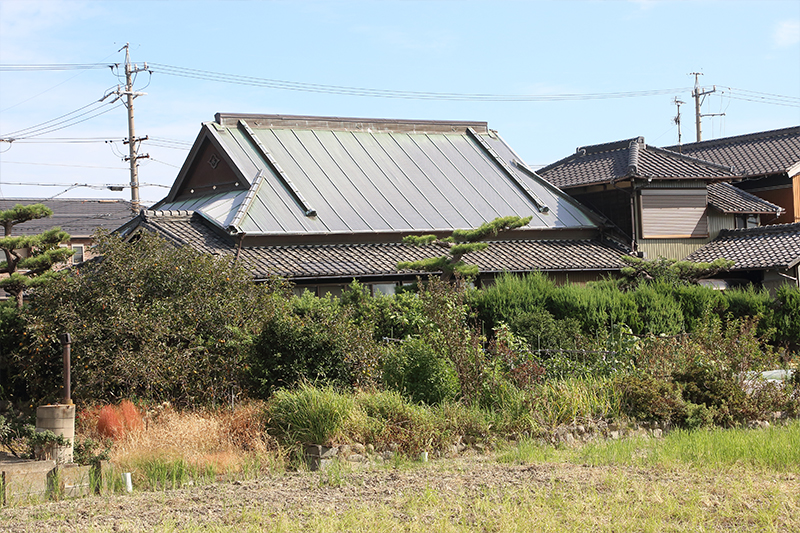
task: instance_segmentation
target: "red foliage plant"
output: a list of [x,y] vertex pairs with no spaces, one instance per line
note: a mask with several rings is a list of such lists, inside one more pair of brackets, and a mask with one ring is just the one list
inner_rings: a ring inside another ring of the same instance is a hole
[[139,429],[143,426],[143,418],[141,413],[131,401],[123,400],[119,406],[109,405],[102,407],[98,413],[97,422],[97,431],[101,436],[110,438],[116,441],[121,439],[129,433]]

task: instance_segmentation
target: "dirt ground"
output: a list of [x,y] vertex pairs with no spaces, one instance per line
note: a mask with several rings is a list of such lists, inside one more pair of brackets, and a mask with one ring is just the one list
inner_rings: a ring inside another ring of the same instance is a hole
[[[289,472],[270,475],[252,480],[214,483],[173,490],[91,497],[25,506],[14,505],[0,509],[0,532],[112,532],[181,531],[187,524],[191,532],[235,528],[241,517],[254,514],[268,520],[276,516],[301,518],[315,512],[325,516],[355,507],[385,505],[400,511],[400,502],[433,490],[441,497],[476,497],[496,489],[504,490],[535,487],[550,489],[558,485],[569,485],[579,492],[598,489],[610,476],[620,476],[639,487],[660,484],[682,489],[694,481],[688,471],[654,470],[617,466],[606,467],[558,463],[529,465],[499,463],[494,456],[473,455],[421,463],[411,463],[395,467],[385,465],[341,471],[313,472]],[[800,476],[791,475],[784,479],[784,490],[800,495]],[[725,482],[724,478],[704,480],[711,488]]]
[[190,522],[197,528],[230,523],[231,517],[241,516],[245,512],[256,511],[267,515],[285,512],[292,515],[311,511],[325,513],[340,511],[354,505],[377,503],[391,503],[399,498],[426,490],[433,490],[440,494],[477,494],[494,487],[545,485],[564,479],[577,483],[591,483],[592,477],[601,473],[595,468],[567,465],[506,465],[484,455],[437,461],[398,468],[375,467],[341,473],[289,472],[251,480],[209,484],[157,492],[138,492],[122,495],[98,496],[25,506],[10,506],[0,510],[0,531],[17,533],[28,532],[84,531],[137,532],[151,531],[166,523],[178,525]]

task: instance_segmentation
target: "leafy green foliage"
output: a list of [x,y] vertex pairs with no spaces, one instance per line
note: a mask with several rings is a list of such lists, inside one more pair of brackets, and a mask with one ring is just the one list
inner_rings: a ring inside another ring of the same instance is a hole
[[55,264],[64,262],[74,253],[71,249],[58,247],[62,243],[69,241],[70,235],[58,228],[53,228],[37,235],[27,236],[12,236],[13,226],[29,221],[52,216],[52,210],[41,204],[23,205],[17,204],[14,208],[0,212],[0,221],[4,228],[4,235],[0,240],[0,247],[6,260],[0,263],[0,273],[8,273],[7,277],[0,278],[0,287],[13,296],[18,308],[22,307],[24,291],[47,281],[54,273],[50,270]]
[[736,262],[720,258],[710,263],[698,263],[687,261],[681,261],[660,257],[654,260],[646,260],[641,258],[629,256],[622,256],[622,260],[628,265],[621,270],[621,274],[626,277],[630,284],[635,284],[644,280],[660,280],[675,284],[680,283],[695,283],[699,280],[710,277],[720,272],[730,269]]
[[113,236],[99,235],[96,250],[104,260],[85,263],[82,267],[63,274],[36,290],[34,299],[24,311],[27,343],[15,356],[17,373],[28,385],[27,395],[36,399],[51,397],[59,391],[54,373],[60,374],[60,348],[57,341],[59,333],[69,332],[72,337],[72,360],[73,396],[78,399],[95,400],[134,398],[183,404],[222,402],[246,388],[245,371],[251,343],[265,318],[273,314],[285,296],[280,283],[254,284],[245,268],[230,265],[230,257],[215,257],[186,248],[177,249],[158,236],[144,233],[131,243]]
[[318,298],[307,292],[301,297],[295,297],[266,320],[253,346],[250,373],[258,395],[266,398],[278,388],[290,388],[305,380],[328,383],[343,387],[362,387],[372,385],[376,379],[377,365],[377,349],[369,324],[358,324],[353,315],[351,308],[342,306],[337,298]]
[[424,340],[417,338],[409,338],[396,345],[388,345],[383,362],[383,382],[389,389],[397,391],[415,403],[423,403],[431,405],[437,404],[455,399],[459,392],[459,382],[452,364],[445,358],[438,354]]
[[508,217],[499,217],[472,230],[454,230],[450,237],[439,238],[435,235],[408,236],[403,239],[404,243],[411,246],[436,245],[447,250],[447,255],[410,262],[399,262],[396,267],[401,270],[420,270],[428,272],[442,272],[442,279],[449,280],[455,273],[465,278],[474,277],[479,273],[477,265],[468,265],[462,259],[464,255],[486,249],[488,244],[481,241],[497,235],[501,232],[507,231],[527,225],[533,217],[506,216]]

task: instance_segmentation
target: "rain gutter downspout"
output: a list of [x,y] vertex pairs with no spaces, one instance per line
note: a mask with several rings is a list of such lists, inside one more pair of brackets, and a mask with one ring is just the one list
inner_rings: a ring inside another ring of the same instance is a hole
[[234,266],[237,262],[239,258],[243,243],[246,233],[242,232],[238,234],[238,243],[236,253],[233,260],[233,261]]
[[623,190],[616,185],[617,178],[612,178],[610,182],[611,187],[630,196],[631,226],[631,250],[634,254],[638,252],[638,244],[636,223],[635,210],[635,190],[634,178],[638,171],[638,159],[639,143],[645,140],[640,137],[631,141],[629,145],[629,164],[626,174],[621,179],[631,179],[631,187],[630,191]]

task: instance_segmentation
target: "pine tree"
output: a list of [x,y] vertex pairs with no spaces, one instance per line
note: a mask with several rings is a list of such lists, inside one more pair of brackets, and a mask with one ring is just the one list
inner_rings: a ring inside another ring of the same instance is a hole
[[44,281],[55,273],[51,269],[54,264],[64,262],[74,253],[71,249],[58,247],[61,243],[68,242],[70,235],[56,227],[39,234],[30,236],[11,236],[14,226],[29,221],[48,217],[53,214],[51,210],[42,204],[21,205],[17,204],[14,208],[0,212],[0,221],[4,229],[4,235],[0,240],[0,250],[4,251],[5,261],[0,262],[0,274],[5,273],[9,275],[0,279],[0,287],[15,298],[17,309],[22,307],[24,291]]
[[488,243],[480,242],[501,232],[510,230],[527,225],[533,217],[506,216],[508,217],[499,217],[472,230],[455,230],[450,237],[440,239],[436,235],[408,236],[403,239],[404,243],[413,246],[420,246],[432,244],[447,249],[447,255],[409,262],[399,262],[396,267],[401,270],[422,270],[428,272],[442,272],[442,280],[449,280],[456,273],[463,277],[475,277],[479,271],[477,265],[466,264],[463,260],[463,256],[468,253],[484,250],[488,247]]

